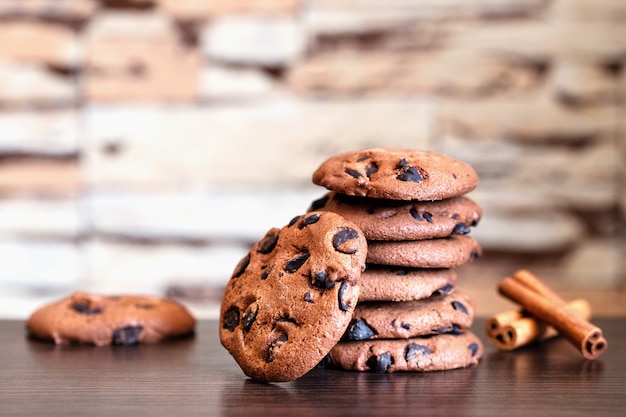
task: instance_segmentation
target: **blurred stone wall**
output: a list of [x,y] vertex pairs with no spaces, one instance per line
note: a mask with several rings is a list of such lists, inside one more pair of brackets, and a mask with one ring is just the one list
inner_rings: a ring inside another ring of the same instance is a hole
[[[485,256],[462,268],[461,284],[485,299],[478,313],[490,313],[497,280],[521,267],[533,269],[558,290],[622,295],[625,278],[626,159],[624,102],[626,98],[626,2],[619,0],[0,0],[0,317],[25,317],[34,307],[75,290],[168,294],[187,301],[201,317],[214,317],[216,300],[237,261],[268,228],[283,225],[325,192],[311,183],[312,170],[333,153],[375,146],[434,149],[469,162],[480,172],[481,184],[472,195],[484,207],[484,219],[473,233],[483,246]],[[613,311],[606,303],[598,303],[596,311]]]

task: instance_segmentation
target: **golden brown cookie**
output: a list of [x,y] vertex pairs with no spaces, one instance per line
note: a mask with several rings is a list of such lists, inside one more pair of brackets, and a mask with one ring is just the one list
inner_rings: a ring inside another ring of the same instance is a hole
[[361,275],[360,282],[361,289],[359,298],[359,302],[376,301],[393,301],[398,302],[424,299],[436,295],[443,295],[451,293],[456,286],[457,278],[457,272],[453,269],[435,269],[407,268],[369,264]]
[[467,197],[462,196],[441,200],[424,202],[381,199],[350,196],[334,192],[330,192],[321,198],[313,202],[310,209],[330,211],[337,213],[356,224],[361,229],[368,240],[418,240],[449,236],[453,234],[466,234],[470,232],[470,228],[477,225],[482,215],[482,209],[476,202]]
[[433,151],[406,149],[373,148],[334,156],[323,162],[313,174],[313,183],[343,194],[367,197],[397,200],[440,200],[465,194],[473,190],[478,185],[478,175],[471,166],[461,161]]
[[377,302],[359,303],[353,314],[353,317],[343,338],[345,340],[388,339],[406,338],[445,333],[458,333],[470,327],[474,318],[474,304],[471,298],[462,292],[456,291],[448,295],[431,297],[421,300],[398,302]]
[[154,296],[126,295],[108,296],[77,292],[59,301],[40,308],[31,315],[26,324],[29,334],[37,338],[53,341],[57,344],[79,343],[101,345],[126,345],[155,342],[192,333],[197,322],[184,306],[172,300]]
[[419,337],[404,339],[371,340],[340,342],[331,351],[329,355],[331,361],[334,366],[347,370],[362,371],[385,372],[411,371],[418,372],[445,370],[467,367],[478,363],[483,354],[484,348],[479,338],[473,332],[467,331],[460,334],[442,334],[430,337]]
[[422,268],[454,268],[469,262],[480,255],[482,251],[476,240],[467,235],[454,235],[450,237],[426,240],[410,241],[368,241],[367,263]]
[[359,296],[358,280],[365,266],[367,243],[361,231],[353,224],[335,213],[325,212],[312,212],[295,218],[282,229],[271,229],[238,264],[227,285],[221,306],[219,331],[221,342],[239,364],[245,374],[255,380],[276,382],[296,379],[315,367],[343,335],[350,321]]

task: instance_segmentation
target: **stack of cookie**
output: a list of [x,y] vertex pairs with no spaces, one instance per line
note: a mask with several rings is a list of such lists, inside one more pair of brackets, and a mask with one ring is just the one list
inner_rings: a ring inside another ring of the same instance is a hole
[[467,263],[480,254],[481,250],[478,244],[468,233],[479,221],[482,211],[479,205],[464,195],[476,187],[479,178],[472,167],[460,161],[434,152],[399,149],[370,149],[331,157],[314,172],[313,182],[330,190],[328,194],[313,203],[310,210],[335,212],[356,225],[363,233],[367,241],[366,269],[360,276],[360,295],[350,323],[340,342],[329,353],[333,365],[344,369],[381,372],[442,370],[464,367],[477,363],[484,350],[479,338],[469,330],[474,318],[474,303],[469,296],[456,289],[457,275],[455,268]]

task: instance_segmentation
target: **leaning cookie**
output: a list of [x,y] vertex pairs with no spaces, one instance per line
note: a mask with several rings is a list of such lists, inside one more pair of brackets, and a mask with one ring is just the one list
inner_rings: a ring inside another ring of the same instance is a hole
[[81,343],[99,345],[128,345],[155,342],[192,333],[196,323],[195,319],[184,306],[172,300],[154,296],[126,295],[108,296],[77,292],[68,297],[38,309],[27,320],[26,327],[29,334],[36,338],[53,341],[57,344]]
[[431,151],[407,149],[375,148],[333,156],[323,162],[313,174],[313,182],[328,189],[349,195],[397,200],[439,200],[459,196],[470,192],[478,185],[478,173],[468,164],[448,156]]
[[427,202],[380,199],[350,196],[334,192],[330,192],[312,203],[310,210],[322,210],[335,212],[359,226],[368,240],[418,240],[450,236],[454,234],[466,234],[470,232],[470,228],[477,225],[482,215],[482,209],[476,202],[465,196]]
[[476,240],[467,235],[454,235],[447,238],[442,238],[414,241],[368,241],[367,263],[420,268],[454,268],[467,263],[481,255],[482,251]]
[[407,268],[368,264],[360,279],[360,290],[359,302],[378,301],[393,301],[398,302],[424,299],[432,296],[449,294],[455,289],[457,281],[457,272],[453,269],[439,269]]
[[344,370],[363,371],[386,372],[410,371],[419,372],[445,370],[467,367],[477,364],[482,356],[484,350],[481,340],[473,333],[469,331],[459,334],[442,334],[430,337],[420,337],[405,339],[389,339],[340,342],[332,349],[329,355],[331,364]]
[[474,304],[471,298],[463,292],[456,291],[451,294],[443,296],[436,296],[421,300],[401,302],[379,302],[359,303],[353,314],[353,317],[342,340],[391,339],[406,338],[445,333],[458,333],[470,327],[474,318]]
[[359,296],[359,278],[365,266],[367,243],[361,231],[353,224],[335,213],[325,212],[313,212],[295,218],[283,229],[272,228],[238,264],[227,285],[221,305],[219,332],[222,344],[234,358],[246,375],[255,380],[274,382],[294,380],[315,367],[319,362],[341,338],[350,321]]

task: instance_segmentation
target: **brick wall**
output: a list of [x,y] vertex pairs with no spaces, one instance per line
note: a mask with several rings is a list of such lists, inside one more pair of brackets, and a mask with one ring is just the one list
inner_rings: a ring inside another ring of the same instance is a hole
[[311,184],[311,172],[332,153],[374,146],[430,148],[466,160],[479,171],[482,183],[472,195],[484,207],[485,217],[474,233],[486,252],[482,258],[462,268],[460,284],[479,299],[479,315],[499,308],[494,282],[520,267],[530,267],[561,292],[594,296],[596,312],[622,312],[625,277],[626,159],[624,102],[626,98],[626,2],[619,0],[151,0],[0,0],[0,317],[23,317],[42,303],[77,289],[105,292],[138,292],[175,295],[190,304],[201,317],[214,316],[222,287],[241,255],[270,227],[283,225],[325,191]]

